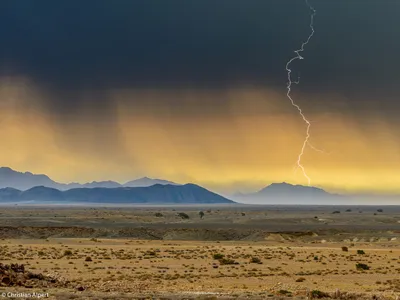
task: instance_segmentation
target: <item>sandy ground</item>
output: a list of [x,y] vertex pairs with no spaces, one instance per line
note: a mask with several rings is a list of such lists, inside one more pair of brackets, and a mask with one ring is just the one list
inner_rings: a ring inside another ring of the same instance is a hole
[[[340,213],[332,214],[331,208],[315,211],[295,211],[251,210],[217,210],[206,213],[203,219],[199,219],[198,210],[185,210],[190,218],[183,220],[175,216],[180,210],[164,209],[146,209],[122,211],[115,209],[48,209],[44,210],[30,208],[26,209],[9,208],[1,211],[0,226],[0,262],[4,264],[23,263],[29,271],[51,276],[62,282],[69,282],[64,288],[24,288],[12,286],[1,286],[0,292],[44,292],[54,299],[182,299],[285,299],[297,299],[318,298],[318,290],[338,299],[397,299],[400,295],[400,238],[397,212],[390,211],[374,214],[377,209],[361,213],[353,208],[351,213],[342,209]],[[141,239],[137,237],[120,237],[121,232],[126,232],[130,217],[139,219],[130,225],[149,223],[156,235],[151,239]],[[26,218],[33,222],[35,213],[42,222],[57,219],[63,220],[56,231],[52,226],[41,228],[20,221]],[[275,230],[281,224],[297,225],[298,230],[292,232]],[[102,217],[107,220],[105,224],[115,221],[114,226],[90,226],[95,219],[101,224]],[[17,224],[26,225],[25,238],[18,237]],[[331,225],[353,224],[355,228],[334,229]],[[322,222],[314,231],[310,231],[308,225]],[[211,223],[215,232],[222,232],[226,235],[212,234]],[[72,226],[75,220],[81,220],[78,227]],[[357,268],[357,264],[365,264],[367,269]],[[154,217],[155,212],[163,213],[163,217]],[[106,238],[97,236],[99,232],[106,233]],[[381,223],[392,226],[393,228],[382,227]],[[81,234],[83,229],[86,236],[73,236]],[[343,246],[348,247],[348,251],[343,251]],[[268,224],[274,229],[268,231]],[[242,232],[244,226],[248,235]],[[6,219],[13,213],[13,218]],[[215,225],[219,219],[220,226]]]

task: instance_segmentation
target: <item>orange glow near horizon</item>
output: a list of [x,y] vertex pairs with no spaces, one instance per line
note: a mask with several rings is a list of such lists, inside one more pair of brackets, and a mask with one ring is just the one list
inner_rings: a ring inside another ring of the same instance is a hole
[[[308,184],[300,171],[294,172],[295,162],[305,134],[305,125],[287,101],[285,95],[274,91],[251,88],[232,89],[222,92],[188,90],[184,91],[162,90],[132,91],[109,91],[115,105],[115,122],[111,124],[93,124],[93,118],[80,117],[65,123],[59,122],[39,104],[43,94],[38,90],[28,88],[21,92],[21,85],[7,85],[0,88],[0,96],[3,103],[0,114],[0,165],[10,167],[16,170],[44,174],[59,182],[81,182],[105,180],[125,181],[144,176],[166,179],[182,183],[193,182],[218,191],[234,192],[255,190],[273,182],[287,182],[295,184]],[[326,150],[330,154],[323,154],[307,148],[302,161],[314,185],[330,191],[365,191],[400,192],[400,138],[391,128],[385,119],[375,116],[371,120],[374,126],[362,127],[357,116],[343,113],[313,112],[307,116],[314,122],[311,129],[311,144]],[[154,99],[175,99],[194,104],[187,107],[167,107],[160,104],[156,107]],[[212,99],[226,98],[224,107],[212,107]],[[142,99],[143,105],[128,105],[130,98]],[[204,114],[200,113],[204,101],[210,106]],[[94,122],[102,122],[100,117]]]

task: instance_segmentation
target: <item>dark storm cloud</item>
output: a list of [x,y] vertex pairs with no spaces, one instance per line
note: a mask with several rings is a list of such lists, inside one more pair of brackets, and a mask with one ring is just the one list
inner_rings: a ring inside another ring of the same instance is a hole
[[[1,74],[15,74],[27,76],[52,93],[51,105],[62,110],[81,102],[80,91],[103,90],[119,88],[183,86],[217,88],[229,87],[239,83],[285,88],[286,74],[283,66],[309,32],[309,11],[303,0],[199,0],[188,1],[124,0],[114,1],[106,0],[69,1],[37,0],[5,0],[0,2],[0,23],[1,45],[0,50]],[[399,78],[398,70],[400,62],[396,55],[400,52],[400,21],[398,14],[400,3],[392,0],[376,1],[339,0],[335,1],[310,1],[317,10],[315,22],[316,34],[304,53],[306,60],[293,64],[295,76],[299,70],[303,84],[298,88],[304,91],[332,91],[360,99],[360,95],[378,96],[392,99]],[[392,108],[393,101],[381,101],[381,107],[386,110]],[[97,103],[109,101],[106,96],[98,98]],[[63,91],[69,91],[69,97],[64,96]],[[355,109],[352,101],[348,108]]]
[[28,74],[39,80],[68,87],[86,86],[99,88],[103,85],[135,86],[161,84],[215,84],[228,83],[233,80],[258,80],[267,76],[274,76],[282,66],[271,57],[281,56],[282,49],[290,49],[306,29],[307,9],[304,3],[289,1],[266,1],[262,0],[245,2],[239,0],[213,1],[78,1],[31,1],[1,1],[0,23],[3,39],[0,52],[3,63],[7,63],[20,72]]

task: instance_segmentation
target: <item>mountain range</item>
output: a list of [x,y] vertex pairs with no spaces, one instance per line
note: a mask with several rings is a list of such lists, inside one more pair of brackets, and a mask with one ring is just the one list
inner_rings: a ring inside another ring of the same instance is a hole
[[[127,182],[123,184],[113,181],[95,181],[83,184],[77,183],[64,184],[52,180],[47,175],[18,172],[6,167],[0,167],[0,202],[41,200],[46,201],[62,201],[93,202],[97,201],[115,203],[120,200],[124,203],[226,203],[221,201],[233,201],[245,204],[309,204],[313,205],[334,204],[366,204],[376,202],[390,204],[397,204],[400,199],[400,195],[364,195],[360,194],[346,195],[331,194],[320,188],[310,186],[294,185],[287,183],[273,183],[256,192],[245,194],[239,193],[229,196],[223,196],[215,194],[199,186],[191,184],[181,185],[170,181],[145,177]],[[199,189],[203,189],[201,195],[206,199],[199,199]],[[204,191],[222,198],[215,198]],[[188,187],[195,189],[189,193]],[[151,188],[146,190],[137,188]],[[160,188],[164,186],[165,190]]]
[[19,172],[7,167],[0,167],[0,188],[12,188],[24,191],[37,186],[42,186],[57,189],[61,191],[77,188],[108,188],[131,187],[145,187],[157,184],[166,185],[166,184],[173,185],[180,185],[170,181],[145,177],[130,181],[123,184],[113,181],[101,181],[99,182],[95,181],[83,184],[77,183],[68,183],[70,184],[59,183],[53,180],[46,175],[42,174],[34,174],[30,172]]
[[129,187],[107,188],[77,188],[61,191],[57,189],[41,186],[34,187],[25,191],[12,188],[6,188],[0,189],[0,203],[28,203],[41,204],[45,203],[58,204],[83,204],[87,203],[118,204],[231,204],[235,202],[230,200],[199,186],[194,184],[176,185],[170,185],[156,184],[148,187]]

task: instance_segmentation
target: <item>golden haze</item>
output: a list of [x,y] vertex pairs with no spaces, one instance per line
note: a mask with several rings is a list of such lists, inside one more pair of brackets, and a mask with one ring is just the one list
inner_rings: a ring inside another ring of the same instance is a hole
[[[27,88],[25,84],[12,84],[3,81],[0,93],[2,105],[0,115],[0,165],[23,171],[48,174],[54,180],[62,182],[102,180],[114,180],[122,182],[143,176],[162,178],[178,182],[193,182],[221,192],[247,191],[260,188],[272,182],[307,183],[300,170],[295,171],[296,162],[305,134],[305,124],[283,94],[270,90],[245,87],[227,90],[223,92],[189,90],[184,91],[162,90],[120,90],[110,91],[108,96],[112,99],[116,115],[115,122],[106,126],[91,125],[93,118],[80,117],[71,121],[59,122],[46,110],[41,99],[44,94],[39,89]],[[331,191],[372,191],[391,192],[400,191],[400,139],[383,118],[373,116],[373,126],[362,127],[356,114],[313,112],[309,117],[312,122],[312,144],[330,153],[319,153],[307,147],[302,161],[314,186],[319,186]],[[156,99],[179,100],[174,108],[166,105]],[[140,99],[135,105],[129,104],[132,99]],[[179,103],[192,103],[186,106],[179,106]],[[300,105],[304,95],[297,99]]]

